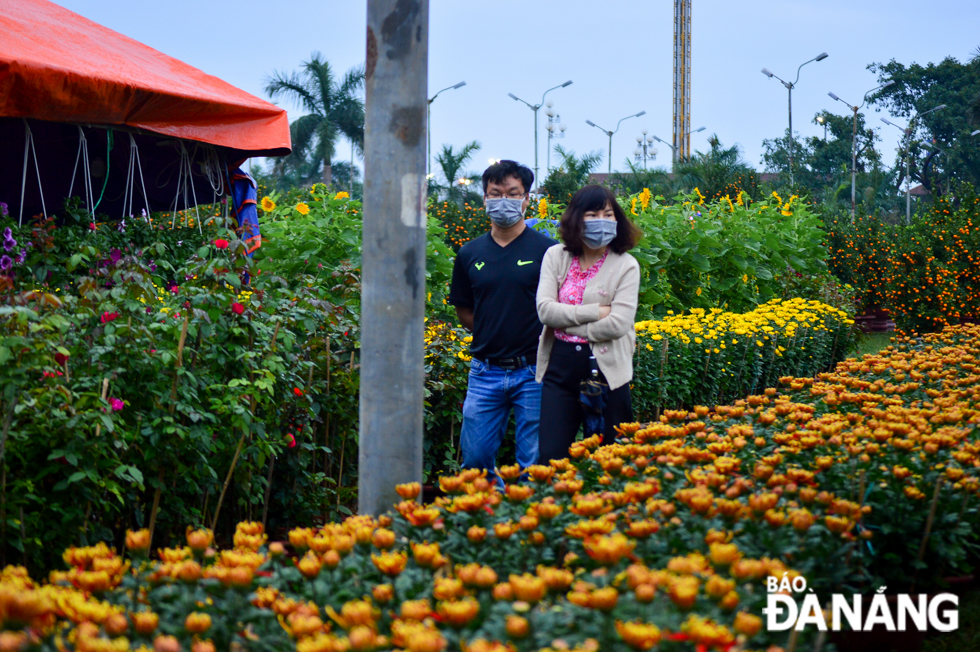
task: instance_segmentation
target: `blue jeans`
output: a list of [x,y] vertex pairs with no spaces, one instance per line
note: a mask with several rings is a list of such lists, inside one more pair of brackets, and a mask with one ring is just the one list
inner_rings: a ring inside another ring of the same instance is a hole
[[514,409],[516,425],[516,461],[522,469],[538,462],[538,438],[540,417],[541,385],[535,381],[536,366],[513,370],[504,370],[473,358],[469,375],[467,392],[463,408],[463,421],[460,441],[464,468],[481,468],[493,471],[496,466],[496,456],[506,430],[510,409]]

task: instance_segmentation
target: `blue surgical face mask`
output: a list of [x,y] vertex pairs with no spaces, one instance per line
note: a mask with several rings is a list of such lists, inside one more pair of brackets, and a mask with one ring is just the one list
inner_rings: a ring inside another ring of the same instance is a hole
[[514,199],[505,197],[503,198],[485,199],[485,209],[492,222],[500,228],[507,228],[516,224],[519,220],[523,218],[523,198]]
[[617,234],[617,220],[596,219],[594,220],[588,220],[584,222],[583,239],[584,243],[591,249],[599,249],[607,245],[614,240]]

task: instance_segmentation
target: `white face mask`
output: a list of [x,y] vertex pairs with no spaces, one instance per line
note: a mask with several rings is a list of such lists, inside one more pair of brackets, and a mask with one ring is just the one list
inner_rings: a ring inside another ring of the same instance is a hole
[[499,227],[503,228],[507,228],[516,224],[523,216],[523,198],[515,199],[504,197],[505,198],[486,199],[485,204],[485,209],[492,222]]
[[616,220],[599,219],[584,221],[583,239],[584,243],[592,249],[598,249],[604,247],[613,241],[617,234],[617,224]]

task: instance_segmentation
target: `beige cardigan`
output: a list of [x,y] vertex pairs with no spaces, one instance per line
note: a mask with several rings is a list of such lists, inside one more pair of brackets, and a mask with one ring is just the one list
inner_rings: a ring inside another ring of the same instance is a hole
[[[554,340],[554,329],[564,329],[567,333],[585,338],[590,342],[599,367],[612,390],[629,382],[633,378],[632,359],[635,348],[635,331],[634,324],[640,280],[639,264],[631,255],[609,252],[599,272],[586,285],[581,306],[558,303],[558,293],[572,264],[573,256],[564,249],[564,244],[556,244],[548,249],[543,258],[536,298],[538,316],[544,327],[538,345],[536,381],[541,382],[547,369]],[[601,305],[611,306],[611,313],[599,320],[599,309]]]

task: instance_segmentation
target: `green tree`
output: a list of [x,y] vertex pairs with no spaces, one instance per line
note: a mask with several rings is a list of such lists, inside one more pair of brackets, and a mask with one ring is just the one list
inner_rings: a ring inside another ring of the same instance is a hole
[[[794,167],[796,186],[792,192],[804,192],[826,203],[838,204],[840,208],[850,207],[850,180],[852,136],[856,145],[856,189],[857,201],[861,202],[869,187],[875,188],[871,196],[876,196],[883,175],[891,177],[881,166],[881,156],[874,144],[881,139],[866,125],[864,113],[857,114],[857,131],[854,137],[854,113],[842,115],[821,111],[814,115],[813,124],[826,127],[826,140],[821,136],[807,137],[797,146]],[[779,174],[776,187],[788,187],[786,137],[763,140],[763,163],[767,171]]]
[[573,151],[564,149],[560,145],[556,145],[554,151],[560,156],[560,162],[558,166],[552,169],[546,180],[539,187],[552,203],[567,203],[575,192],[588,183],[589,176],[598,166],[602,160],[602,152],[594,151],[577,157]]
[[[353,143],[357,151],[363,152],[364,126],[364,103],[357,94],[363,87],[365,75],[363,67],[352,68],[338,82],[330,65],[319,52],[314,52],[309,61],[303,62],[301,70],[290,74],[276,71],[268,81],[265,89],[271,98],[289,98],[309,113],[291,123],[291,133],[294,150],[308,156],[314,169],[322,168],[322,182],[330,186],[332,182],[332,161],[335,154],[338,138],[342,135]],[[297,160],[289,164],[302,169]]]
[[472,189],[472,185],[481,177],[471,172],[463,172],[463,168],[472,158],[473,154],[481,149],[480,142],[472,141],[456,151],[452,145],[443,145],[441,151],[436,157],[436,161],[442,174],[444,183],[437,181],[433,178],[429,180],[429,194],[462,206],[464,202],[474,202],[477,194]]
[[884,63],[872,63],[867,68],[877,74],[880,82],[895,80],[895,84],[880,90],[869,98],[870,102],[908,120],[914,116],[944,104],[946,109],[932,112],[916,120],[910,137],[904,139],[896,160],[896,168],[901,170],[896,180],[896,190],[904,180],[904,158],[907,149],[910,157],[910,175],[913,181],[921,183],[928,189],[938,191],[937,184],[948,185],[952,179],[980,185],[980,149],[971,137],[970,115],[980,117],[970,111],[980,103],[980,56],[975,55],[964,65],[951,56],[938,63],[904,65],[894,60]]

